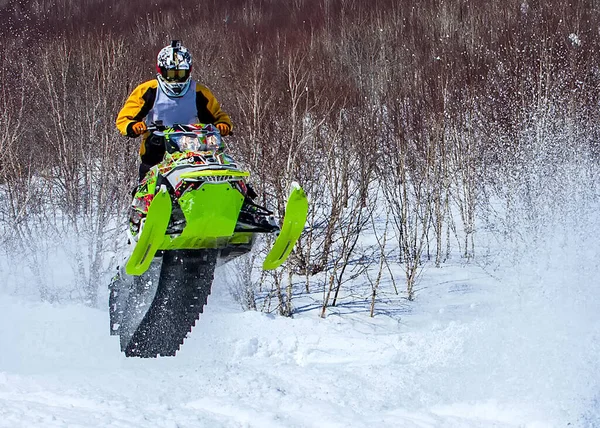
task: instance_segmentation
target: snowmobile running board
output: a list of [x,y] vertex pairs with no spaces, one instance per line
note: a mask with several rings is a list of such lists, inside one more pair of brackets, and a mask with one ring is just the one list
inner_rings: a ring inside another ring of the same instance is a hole
[[[189,221],[180,236],[171,236],[166,233],[170,220],[172,208],[171,198],[164,184],[150,204],[139,238],[125,267],[127,275],[140,276],[148,269],[157,251],[164,250],[219,248],[226,247],[228,242],[235,243],[250,239],[245,232],[235,232],[235,226],[243,201],[242,195],[233,189],[229,183],[204,184],[200,189],[190,192],[179,201],[184,212],[190,212]],[[308,201],[303,189],[296,183],[292,183],[292,189],[287,201],[282,227],[263,264],[263,270],[271,270],[277,268],[287,259],[303,230],[308,215]]]

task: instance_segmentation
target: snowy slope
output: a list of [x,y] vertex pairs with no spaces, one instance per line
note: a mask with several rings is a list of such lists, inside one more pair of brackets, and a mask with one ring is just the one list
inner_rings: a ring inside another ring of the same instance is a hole
[[[3,295],[0,306],[0,427],[525,427],[576,426],[585,424],[583,405],[590,393],[584,384],[594,363],[586,360],[579,364],[563,359],[577,356],[588,345],[572,348],[577,342],[562,336],[571,329],[552,321],[551,307],[542,305],[538,314],[530,314],[526,323],[519,314],[531,306],[526,302],[501,306],[501,299],[511,293],[498,291],[494,280],[476,265],[458,266],[426,271],[419,302],[398,313],[370,318],[363,313],[332,315],[322,321],[313,311],[288,319],[252,312],[241,313],[218,278],[206,312],[176,357],[151,360],[127,359],[119,352],[118,338],[108,335],[108,312],[79,306],[54,305]],[[590,328],[576,335],[597,333]]]
[[[407,332],[399,322],[331,318],[325,321],[313,319],[290,320],[253,313],[230,312],[221,308],[208,311],[176,358],[153,360],[125,359],[118,351],[118,341],[106,335],[108,323],[105,312],[77,307],[53,307],[47,304],[30,304],[6,297],[2,304],[2,374],[0,378],[0,426],[258,426],[515,426],[524,420],[534,420],[539,417],[505,404],[492,401],[447,402],[446,387],[453,391],[457,385],[445,385],[450,367],[458,364],[468,327],[457,323],[442,324],[421,332]],[[29,325],[27,332],[13,326]],[[446,396],[440,404],[435,395]]]

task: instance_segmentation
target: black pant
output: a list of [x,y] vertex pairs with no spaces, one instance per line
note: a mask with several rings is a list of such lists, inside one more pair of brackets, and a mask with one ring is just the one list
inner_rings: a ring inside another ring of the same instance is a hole
[[153,165],[152,165],[142,162],[139,166],[139,180],[140,182],[144,179],[146,175]]
[[152,166],[156,165],[162,161],[165,153],[165,141],[163,137],[154,135],[150,135],[144,142],[145,147],[145,151],[141,158],[141,163],[139,169],[139,178],[141,182]]

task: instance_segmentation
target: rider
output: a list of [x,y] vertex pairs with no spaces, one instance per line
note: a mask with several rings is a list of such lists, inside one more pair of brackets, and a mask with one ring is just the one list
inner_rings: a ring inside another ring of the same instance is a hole
[[116,125],[121,134],[133,138],[144,134],[140,149],[141,162],[139,172],[141,180],[152,166],[162,161],[165,150],[162,142],[152,138],[151,133],[147,131],[147,125],[160,120],[165,127],[178,123],[183,124],[209,123],[215,125],[223,136],[228,135],[233,127],[230,118],[221,108],[220,104],[208,88],[191,79],[192,57],[186,48],[177,40],[173,40],[170,45],[163,48],[157,56],[157,77],[141,84],[135,88],[126,101],[116,120]]

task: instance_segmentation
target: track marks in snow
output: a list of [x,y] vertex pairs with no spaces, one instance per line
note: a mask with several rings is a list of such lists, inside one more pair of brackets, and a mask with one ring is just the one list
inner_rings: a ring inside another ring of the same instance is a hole
[[[297,428],[314,427],[455,427],[526,427],[495,416],[493,407],[483,411],[489,417],[473,416],[484,395],[466,407],[460,407],[463,398],[456,383],[465,372],[456,372],[465,357],[465,343],[477,335],[477,324],[440,318],[407,322],[384,316],[369,320],[360,315],[340,317],[333,315],[324,320],[305,316],[292,319],[280,318],[254,312],[240,313],[222,306],[208,307],[176,358],[126,359],[119,351],[118,338],[108,336],[108,317],[105,312],[87,308],[29,303],[7,298],[0,304],[0,347],[7,350],[0,361],[0,426],[12,427],[224,427]],[[31,329],[13,330],[9,320],[15,320]],[[520,419],[533,420],[525,411]]]

